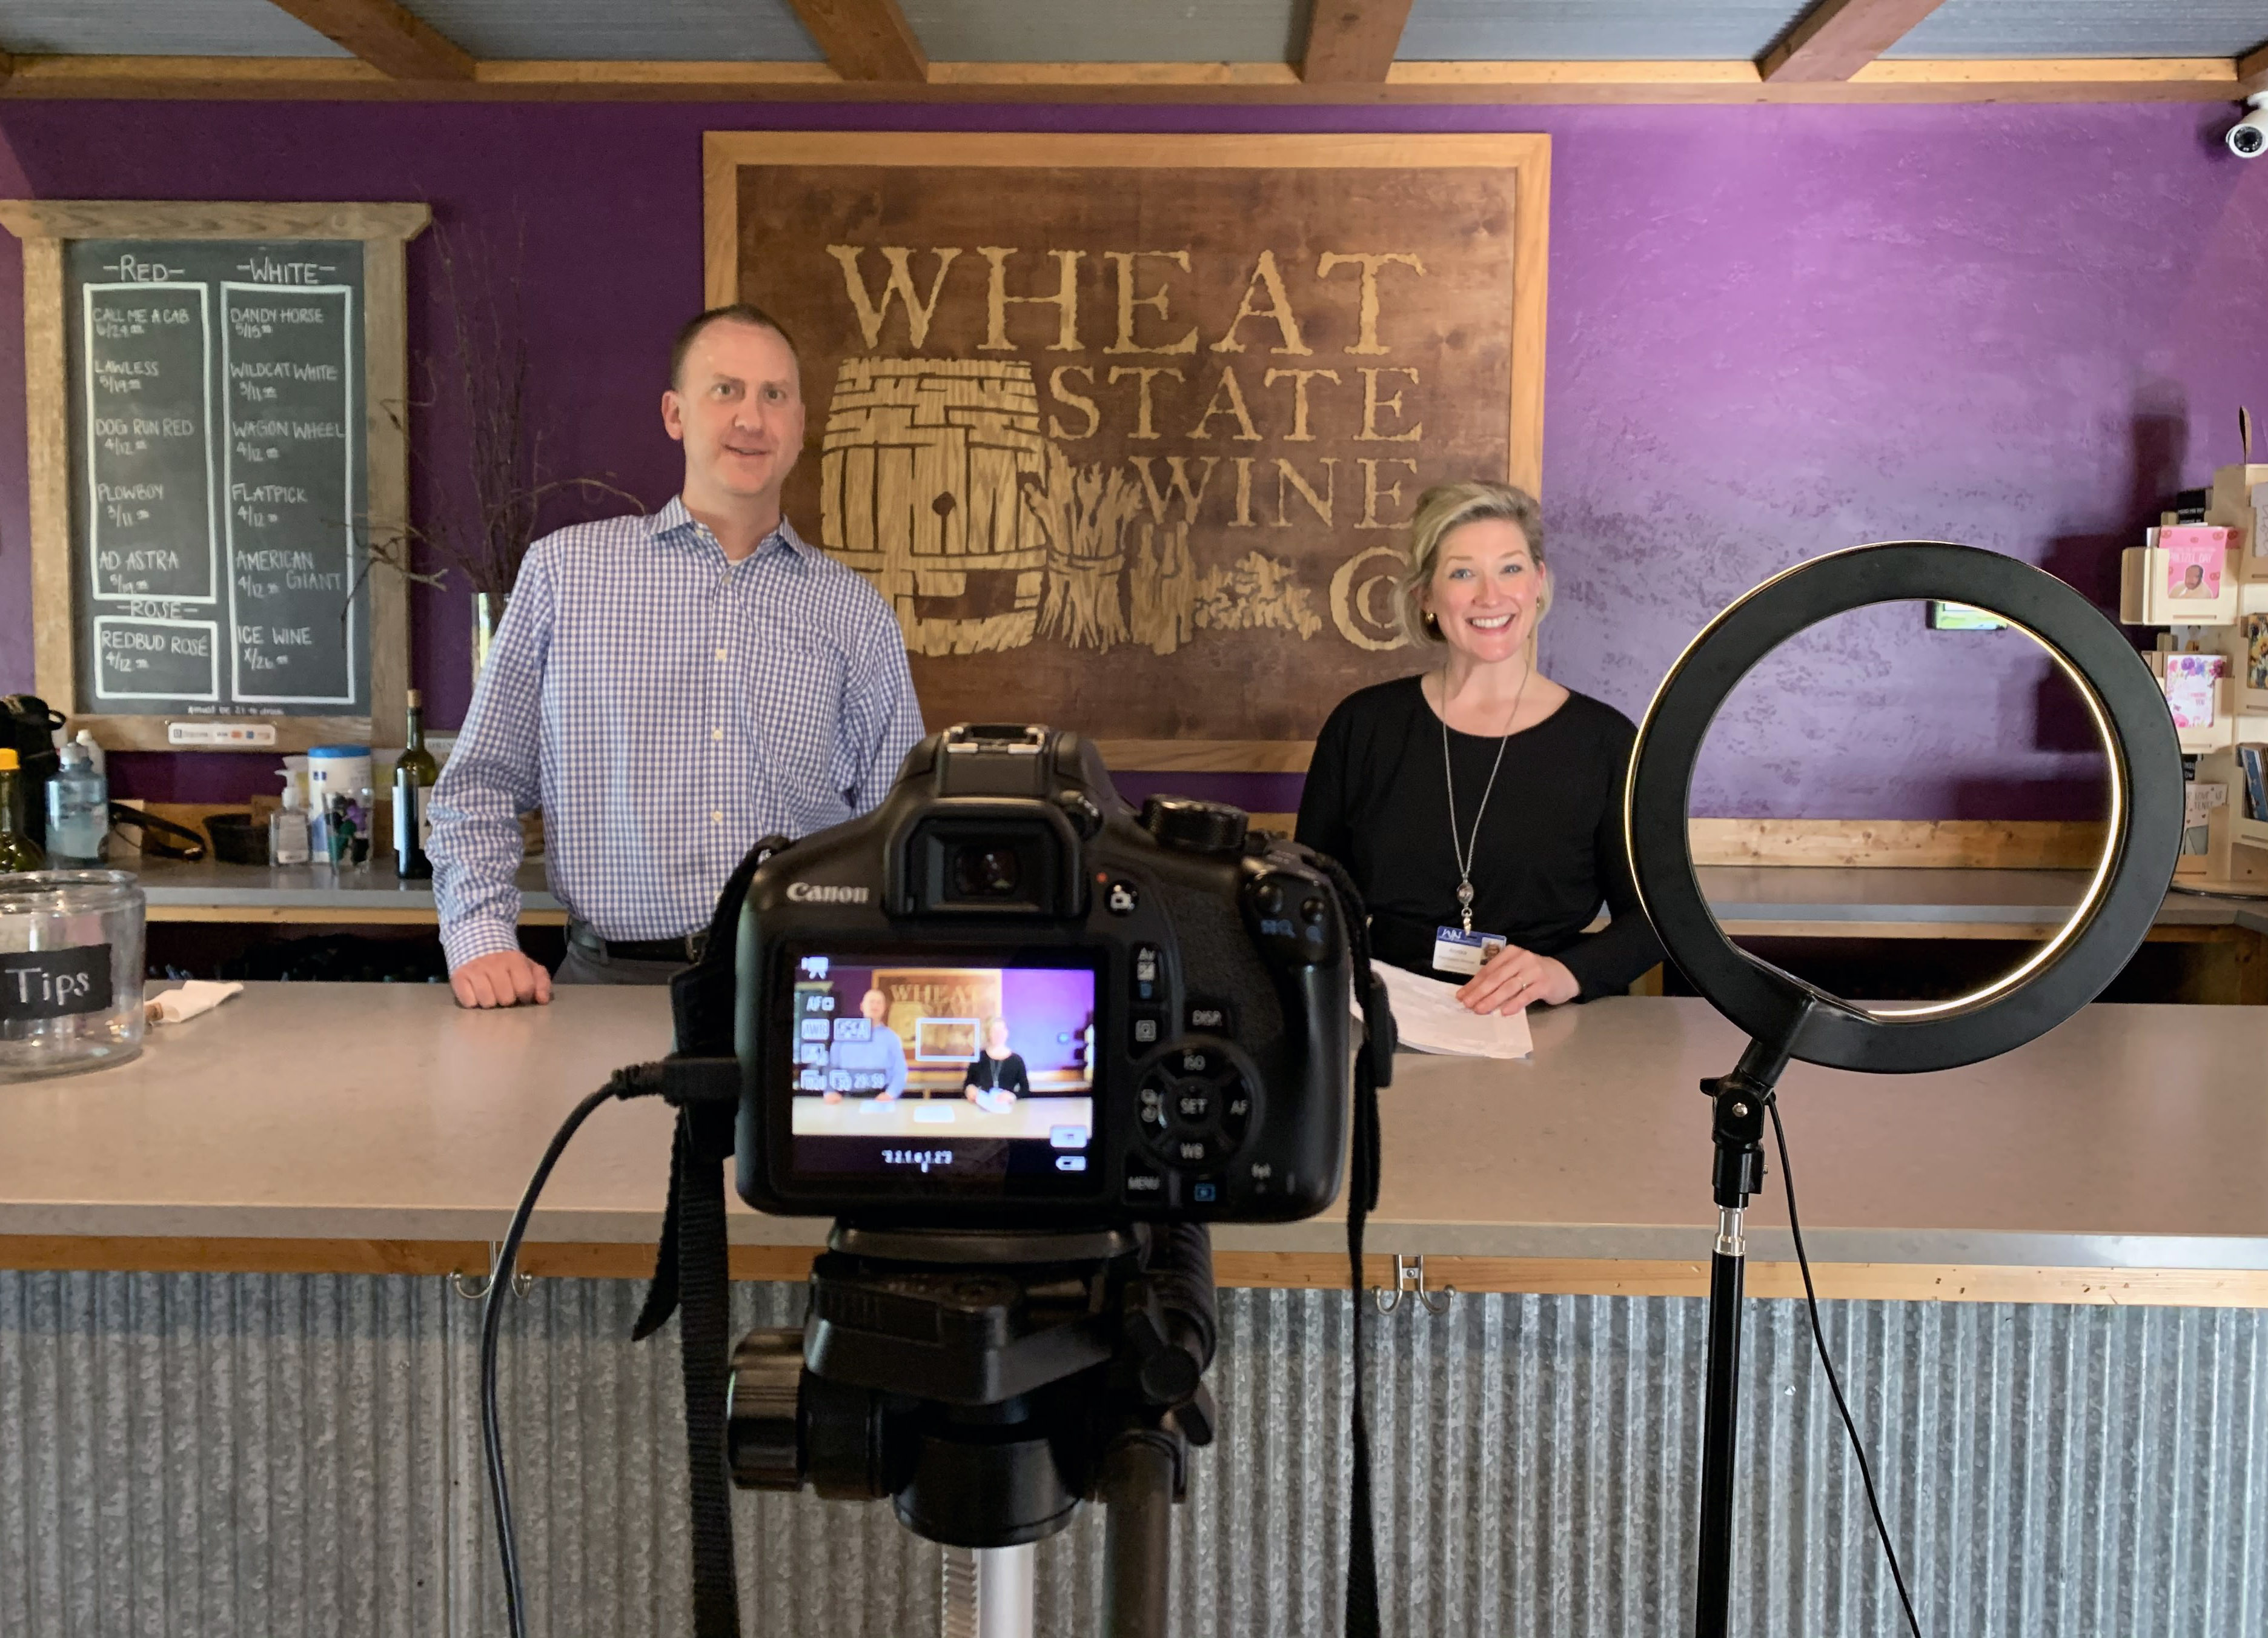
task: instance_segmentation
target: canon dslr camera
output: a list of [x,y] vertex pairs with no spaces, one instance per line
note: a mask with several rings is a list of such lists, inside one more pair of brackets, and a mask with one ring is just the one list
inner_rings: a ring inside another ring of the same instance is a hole
[[739,913],[734,1039],[743,1081],[735,1146],[740,1193],[758,1210],[936,1228],[1069,1226],[1117,1221],[1275,1221],[1313,1215],[1336,1198],[1345,1139],[1351,1038],[1349,946],[1331,884],[1298,845],[1248,829],[1242,811],[1202,801],[1152,799],[1138,815],[1116,796],[1096,748],[1078,735],[1036,727],[962,726],[921,742],[877,810],[774,852],[755,869]]

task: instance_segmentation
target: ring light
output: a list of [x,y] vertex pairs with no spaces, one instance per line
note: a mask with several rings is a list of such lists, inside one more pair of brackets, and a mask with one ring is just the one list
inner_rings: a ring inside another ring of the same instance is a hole
[[[2007,1052],[2058,1025],[2100,993],[2143,942],[2170,882],[2184,823],[2180,750],[2165,701],[2151,673],[2118,629],[2074,589],[2049,573],[2003,555],[1948,542],[1903,542],[1862,546],[1815,557],[1767,580],[1712,620],[1669,669],[1637,734],[1626,793],[1625,822],[1640,904],[1671,957],[1700,994],[1756,1040],[1808,1062],[1860,1072],[1909,1073],[1955,1067]],[[1830,616],[1880,602],[1926,599],[1965,603],[1999,617],[2036,642],[2077,689],[2101,739],[2110,774],[2108,839],[2079,905],[2061,929],[2017,969],[1955,1000],[1865,1009],[1830,995],[1738,948],[1714,919],[1700,888],[1687,832],[1690,782],[1706,731],[1731,690],[1753,667],[1790,637]]]

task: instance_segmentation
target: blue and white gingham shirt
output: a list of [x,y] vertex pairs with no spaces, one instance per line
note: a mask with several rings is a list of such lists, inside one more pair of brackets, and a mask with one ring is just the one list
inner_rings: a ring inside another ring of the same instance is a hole
[[923,727],[901,634],[885,601],[859,575],[801,540],[785,520],[747,558],[730,564],[712,533],[674,498],[659,513],[566,528],[535,543],[527,553],[462,727],[433,795],[431,852],[444,948],[452,969],[484,954],[518,949],[519,813],[543,808],[549,883],[573,916],[608,939],[670,939],[707,924],[724,883],[750,846],[767,833],[800,836],[866,812],[882,798]]

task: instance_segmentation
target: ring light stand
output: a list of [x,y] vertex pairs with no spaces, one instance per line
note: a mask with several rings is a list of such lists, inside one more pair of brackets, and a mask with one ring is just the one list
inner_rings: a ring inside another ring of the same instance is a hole
[[[1670,956],[1699,993],[1750,1037],[1733,1073],[1700,1084],[1712,1100],[1713,1190],[1719,1226],[1712,1263],[1698,1569],[1694,1630],[1698,1638],[1722,1638],[1727,1628],[1746,1205],[1763,1183],[1762,1126],[1778,1078],[1791,1059],[1860,1073],[1905,1074],[1954,1068],[2007,1052],[2059,1024],[2098,995],[2143,942],[2170,882],[2183,823],[2180,750],[2165,702],[2145,663],[2116,626],[2076,591],[2047,572],[1999,554],[1949,543],[1902,542],[1825,554],[1766,581],[1718,616],[1683,652],[1661,684],[1637,734],[1626,793],[1625,824],[1641,905]],[[1687,830],[1690,780],[1706,731],[1732,689],[1762,659],[1793,634],[1833,616],[1877,603],[1911,600],[1957,601],[1997,616],[2038,644],[2081,695],[2110,767],[2110,809],[2106,844],[2080,903],[2063,928],[2017,969],[1955,1000],[1871,1009],[1848,1003],[1739,949],[1713,919],[1698,884]]]

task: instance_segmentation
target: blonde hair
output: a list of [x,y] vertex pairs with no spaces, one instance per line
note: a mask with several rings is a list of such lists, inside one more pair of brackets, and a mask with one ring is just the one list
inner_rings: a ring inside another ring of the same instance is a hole
[[[1462,480],[1432,486],[1421,495],[1410,528],[1408,564],[1395,581],[1395,602],[1397,623],[1409,643],[1419,646],[1444,642],[1437,623],[1424,611],[1424,596],[1435,576],[1442,542],[1459,527],[1482,520],[1503,520],[1519,527],[1539,572],[1545,564],[1543,524],[1538,503],[1524,491],[1506,483],[1483,480]],[[1539,625],[1550,605],[1548,577],[1535,616]]]

